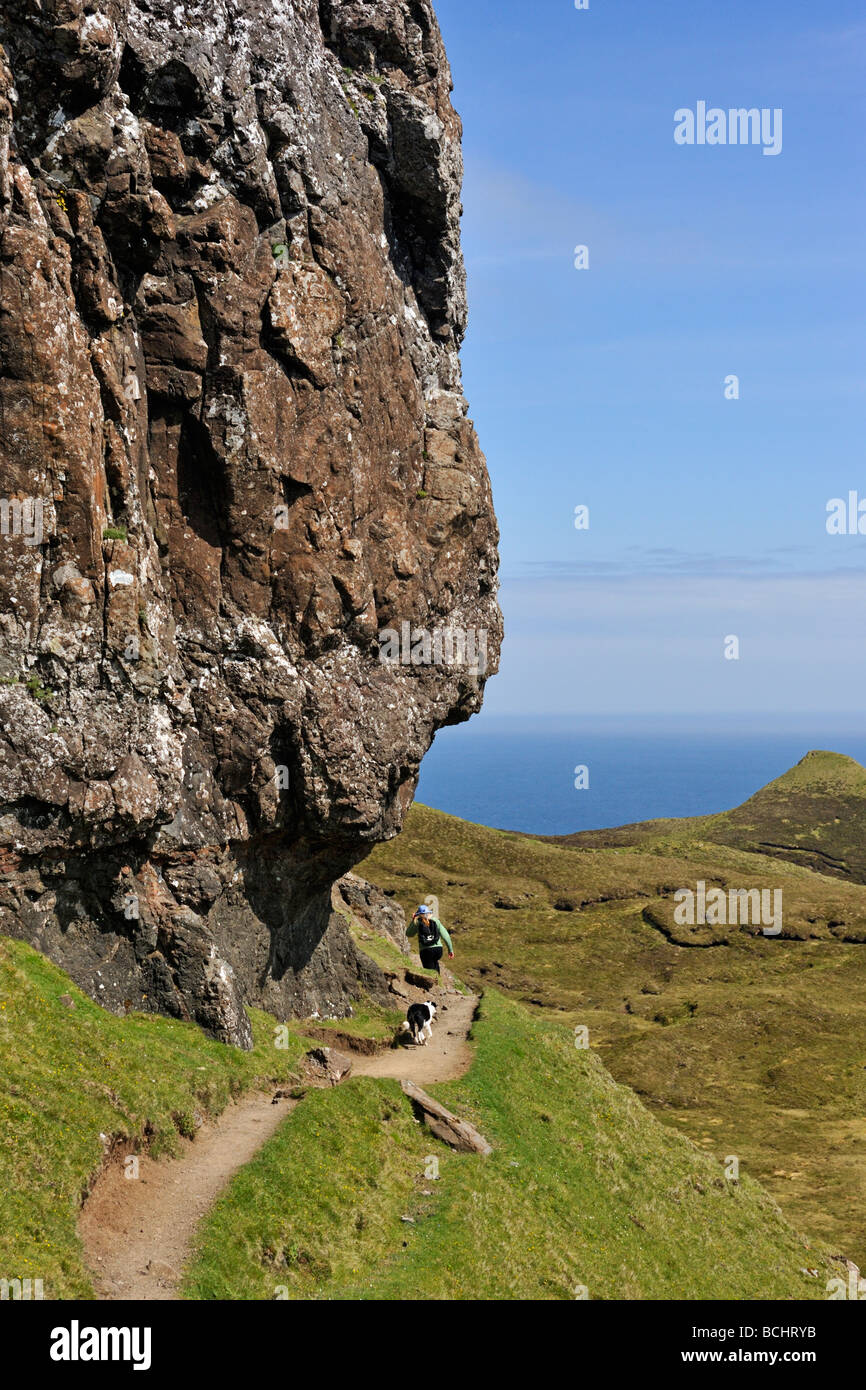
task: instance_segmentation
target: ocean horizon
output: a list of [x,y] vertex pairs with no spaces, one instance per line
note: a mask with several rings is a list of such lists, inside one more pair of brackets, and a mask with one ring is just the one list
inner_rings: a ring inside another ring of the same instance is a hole
[[[837,717],[804,716],[801,724],[775,730],[769,721],[717,722],[708,726],[688,717],[633,720],[623,718],[555,719],[480,716],[466,724],[440,731],[423,763],[416,801],[469,821],[501,829],[559,835],[653,819],[713,814],[737,806],[815,749],[842,753],[866,764],[866,719],[841,725]],[[589,782],[578,791],[575,781]]]

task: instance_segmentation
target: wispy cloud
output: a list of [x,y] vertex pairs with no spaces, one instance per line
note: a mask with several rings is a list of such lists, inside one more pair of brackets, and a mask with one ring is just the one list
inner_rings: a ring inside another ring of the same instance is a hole
[[[576,573],[507,579],[502,586],[507,628],[501,679],[492,682],[486,699],[492,713],[561,714],[589,710],[634,716],[680,712],[697,715],[765,712],[782,716],[804,711],[847,714],[862,707],[862,692],[866,687],[866,571],[855,572],[728,575],[675,574],[582,576]],[[740,640],[740,660],[725,659],[725,639],[732,634]]]
[[680,551],[670,547],[626,547],[620,556],[613,558],[592,558],[582,561],[548,559],[518,562],[504,571],[504,580],[515,584],[553,580],[571,583],[599,579],[630,582],[643,579],[700,577],[723,578],[761,577],[798,580],[823,579],[830,577],[866,576],[866,556],[859,548],[847,555],[840,553],[833,557],[832,563],[818,564],[821,553],[818,548],[801,545],[770,547],[759,554],[721,554]]

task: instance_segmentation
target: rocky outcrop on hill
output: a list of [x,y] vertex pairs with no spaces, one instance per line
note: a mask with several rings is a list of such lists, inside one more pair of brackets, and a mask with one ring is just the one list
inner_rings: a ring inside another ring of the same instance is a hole
[[404,956],[410,954],[405,915],[398,902],[367,881],[353,873],[348,873],[334,885],[333,904],[336,910],[348,916],[361,933],[374,933],[391,942]]
[[385,995],[382,973],[358,951],[331,900],[331,885],[377,841],[397,834],[435,730],[475,713],[497,658],[501,623],[495,597],[496,535],[487,473],[462,393],[458,352],[467,317],[459,239],[461,153],[447,62],[429,0],[210,0],[4,0],[0,22],[0,876],[0,932],[27,937],[111,1009],[152,1008],[197,1021],[218,1037],[249,1046],[248,1002],[277,1013],[345,1014],[360,988]]

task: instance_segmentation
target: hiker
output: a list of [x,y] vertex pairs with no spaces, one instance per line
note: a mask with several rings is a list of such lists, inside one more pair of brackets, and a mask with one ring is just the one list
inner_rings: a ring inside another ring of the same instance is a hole
[[422,967],[433,970],[439,975],[440,971],[439,961],[442,955],[442,941],[447,947],[450,960],[454,958],[453,946],[449,934],[439,919],[433,916],[430,907],[423,905],[418,907],[407,930],[407,936],[418,936],[419,951]]

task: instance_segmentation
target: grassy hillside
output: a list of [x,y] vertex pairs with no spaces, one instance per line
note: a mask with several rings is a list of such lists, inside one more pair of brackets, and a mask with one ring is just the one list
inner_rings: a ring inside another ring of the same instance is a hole
[[[254,1160],[238,1175],[202,1227],[199,1254],[187,1278],[186,1296],[201,1299],[574,1299],[582,1285],[591,1299],[824,1298],[826,1281],[839,1272],[785,1223],[771,1197],[749,1178],[730,1183],[717,1161],[655,1121],[631,1092],[615,1084],[592,1051],[577,1049],[567,1029],[547,1023],[498,993],[489,993],[474,1031],[478,1053],[466,1077],[431,1089],[450,1108],[475,1122],[496,1147],[491,1158],[453,1154],[417,1125],[397,1083],[360,1078],[308,1096]],[[439,1178],[431,1177],[430,1156],[439,1160]]]
[[[851,816],[864,816],[863,769],[833,755],[814,755],[747,804],[751,811],[693,821],[660,822],[556,842],[488,830],[416,805],[402,837],[376,849],[361,870],[411,911],[427,892],[438,892],[443,918],[455,936],[457,970],[474,985],[497,985],[537,1010],[541,1017],[588,1028],[591,1043],[618,1080],[634,1088],[659,1117],[719,1158],[736,1154],[743,1170],[765,1182],[794,1224],[866,1266],[866,1048],[859,1025],[866,1003],[866,886],[722,841],[722,835],[764,845],[784,821],[786,843],[800,845],[815,827],[796,818],[818,812],[822,854],[832,853],[830,799],[848,796]],[[693,930],[673,922],[673,893],[700,880],[727,888],[782,888],[785,929],[777,940],[753,935],[747,927]],[[839,857],[852,864],[850,846]]]
[[292,1036],[287,1051],[274,1047],[273,1021],[263,1014],[252,1013],[256,1047],[250,1054],[208,1040],[195,1025],[136,1014],[122,1020],[104,1011],[73,985],[65,974],[23,942],[0,938],[0,1278],[43,1279],[45,1299],[91,1297],[93,1289],[82,1263],[75,1222],[83,1193],[101,1166],[105,1147],[100,1136],[132,1138],[155,1154],[174,1151],[179,1134],[194,1135],[198,1118],[219,1113],[232,1097],[262,1081],[287,1079],[307,1044]]
[[795,766],[734,810],[709,817],[649,822],[608,831],[593,831],[566,837],[561,842],[589,848],[640,844],[689,842],[698,838],[784,859],[828,875],[866,884],[866,769],[851,758],[830,752],[812,751]]
[[[770,1196],[747,1177],[733,1184],[715,1160],[657,1123],[630,1092],[614,1083],[592,1051],[576,1049],[572,1035],[491,991],[477,1029],[477,1059],[465,1078],[434,1089],[450,1107],[477,1122],[497,1147],[491,1160],[454,1154],[420,1128],[396,1083],[359,1078],[333,1090],[311,1091],[251,1165],[241,1171],[202,1229],[200,1257],[188,1274],[188,1298],[275,1298],[279,1288],[292,1298],[406,1298],[408,1289],[426,1288],[428,1298],[573,1298],[579,1285],[593,1298],[821,1298],[838,1268],[783,1220]],[[193,1134],[199,1117],[219,1112],[230,1097],[258,1083],[290,1077],[306,1041],[292,1032],[288,1052],[273,1048],[273,1020],[255,1013],[256,1050],[248,1055],[209,1041],[193,1026],[151,1016],[113,1017],[91,1002],[58,969],[22,942],[0,940],[0,1265],[5,1277],[42,1279],[48,1299],[91,1296],[74,1224],[82,1194],[103,1160],[107,1138],[124,1136],[155,1152],[173,1152],[180,1134]]]
[[[847,796],[854,817],[863,769],[817,754],[727,817],[655,823],[556,842],[492,831],[416,806],[400,839],[376,849],[363,870],[409,909],[433,891],[454,934],[459,975],[486,990],[474,1064],[465,1078],[433,1089],[445,1103],[477,1124],[496,1146],[492,1159],[452,1154],[419,1126],[396,1083],[362,1078],[307,1096],[209,1215],[185,1289],[191,1298],[395,1298],[422,1286],[429,1298],[571,1298],[584,1285],[591,1298],[823,1298],[835,1251],[866,1264],[866,1051],[857,1026],[866,1002],[866,896],[828,798]],[[42,1279],[50,1299],[90,1295],[74,1223],[82,1195],[117,1136],[164,1153],[246,1088],[290,1077],[309,1041],[303,1022],[291,1030],[288,1052],[274,1048],[273,1019],[253,1014],[257,1049],[248,1055],[207,1040],[195,1027],[152,1016],[115,1017],[99,1009],[62,972],[22,942],[0,939],[0,1275]],[[782,887],[785,906],[783,936],[770,940],[741,925],[693,928],[676,923],[672,894],[701,880],[723,887]],[[833,853],[838,869],[825,875],[787,856],[811,830],[797,818],[817,810],[822,862]],[[364,1039],[387,1037],[396,1016],[361,1006],[351,1026]],[[722,839],[769,847],[782,823],[788,848],[781,859]],[[398,965],[399,951],[363,930],[363,945]],[[574,1028],[588,1029],[589,1049],[575,1047]],[[731,1155],[739,1160],[739,1183],[725,1175]]]

